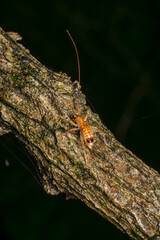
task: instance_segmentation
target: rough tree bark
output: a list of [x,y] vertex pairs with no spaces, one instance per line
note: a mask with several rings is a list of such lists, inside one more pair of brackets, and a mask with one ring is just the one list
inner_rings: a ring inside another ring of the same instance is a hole
[[[48,194],[56,195],[61,192],[66,193],[67,197],[75,197],[81,200],[91,208],[110,221],[120,229],[134,239],[160,239],[160,177],[158,173],[149,167],[117,141],[113,135],[102,123],[98,115],[92,112],[89,106],[86,105],[85,97],[79,89],[77,82],[72,82],[66,74],[53,72],[45,67],[32,56],[21,44],[16,42],[21,39],[17,33],[8,33],[0,29],[0,134],[12,132],[22,141],[33,156],[34,156],[42,178],[42,183],[45,190]],[[106,143],[100,133],[95,133],[94,154],[85,146],[86,159],[79,132],[66,132],[72,128],[70,120],[74,121],[74,114],[78,113],[82,116],[88,114],[87,124],[97,127],[105,133]]]

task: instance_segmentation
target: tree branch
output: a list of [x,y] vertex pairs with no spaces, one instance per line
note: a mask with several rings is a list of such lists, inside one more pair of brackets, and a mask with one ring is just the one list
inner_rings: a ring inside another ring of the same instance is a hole
[[[21,44],[16,42],[21,39],[17,33],[7,33],[0,29],[0,124],[1,134],[11,131],[22,141],[33,156],[34,156],[42,178],[43,187],[47,193],[54,195],[63,192],[69,197],[73,196],[84,202],[91,208],[110,221],[120,229],[125,232],[133,239],[160,239],[160,177],[158,173],[149,167],[117,141],[113,135],[102,123],[98,115],[92,112],[89,106],[86,105],[85,97],[78,87],[78,82],[72,82],[66,74],[53,72],[45,67],[32,56]],[[88,114],[87,123],[90,126],[95,126],[105,134],[105,142],[101,133],[94,133],[94,141],[93,153],[86,145],[84,149],[78,131],[66,132],[73,127],[69,122],[74,120],[74,114],[80,114],[83,118],[86,113]]]

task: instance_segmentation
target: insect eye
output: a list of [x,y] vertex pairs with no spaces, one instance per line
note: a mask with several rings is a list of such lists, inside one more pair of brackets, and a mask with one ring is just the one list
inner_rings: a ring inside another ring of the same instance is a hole
[[92,143],[93,142],[93,138],[91,138],[87,139],[88,144],[89,143]]

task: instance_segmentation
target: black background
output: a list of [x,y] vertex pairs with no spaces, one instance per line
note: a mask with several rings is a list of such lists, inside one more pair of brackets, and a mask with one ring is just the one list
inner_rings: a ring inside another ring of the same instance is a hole
[[[16,31],[23,37],[22,44],[31,51],[32,55],[53,70],[66,72],[73,80],[77,79],[77,64],[73,46],[65,31],[69,29],[78,47],[81,65],[81,81],[82,89],[106,125],[115,135],[118,140],[142,159],[147,164],[159,171],[160,99],[159,63],[160,50],[159,19],[160,5],[159,1],[136,0],[126,1],[63,1],[29,1],[6,1],[1,3],[0,10],[0,26],[6,31]],[[22,240],[61,239],[65,240],[80,239],[86,240],[109,239],[128,239],[128,237],[115,228],[112,224],[103,219],[78,200],[72,200],[66,201],[64,195],[54,197],[46,195],[33,178],[17,161],[16,156],[29,166],[30,161],[23,148],[12,135],[0,137],[0,239]],[[5,148],[12,150],[16,157]]]

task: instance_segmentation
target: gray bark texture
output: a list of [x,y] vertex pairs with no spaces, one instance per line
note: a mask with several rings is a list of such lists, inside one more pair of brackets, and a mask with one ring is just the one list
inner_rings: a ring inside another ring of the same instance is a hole
[[[160,239],[160,175],[153,169],[148,166],[142,161],[118,142],[113,135],[102,123],[98,115],[94,113],[86,103],[85,97],[81,91],[77,82],[72,82],[66,74],[54,72],[48,69],[33,57],[28,50],[16,41],[21,39],[17,33],[5,32],[0,28],[0,129],[1,135],[5,133],[12,132],[19,140],[23,142],[29,151],[36,160],[36,164],[39,169],[42,180],[43,187],[48,194],[55,195],[64,192],[68,198],[74,197],[79,199],[99,214],[111,222],[133,239],[152,239],[156,240]],[[94,133],[94,140],[93,151],[83,144],[82,131],[68,131],[74,127],[73,124],[76,115],[80,115],[83,119],[87,112],[88,117],[86,121],[88,126],[93,126],[99,129],[99,132]]]

